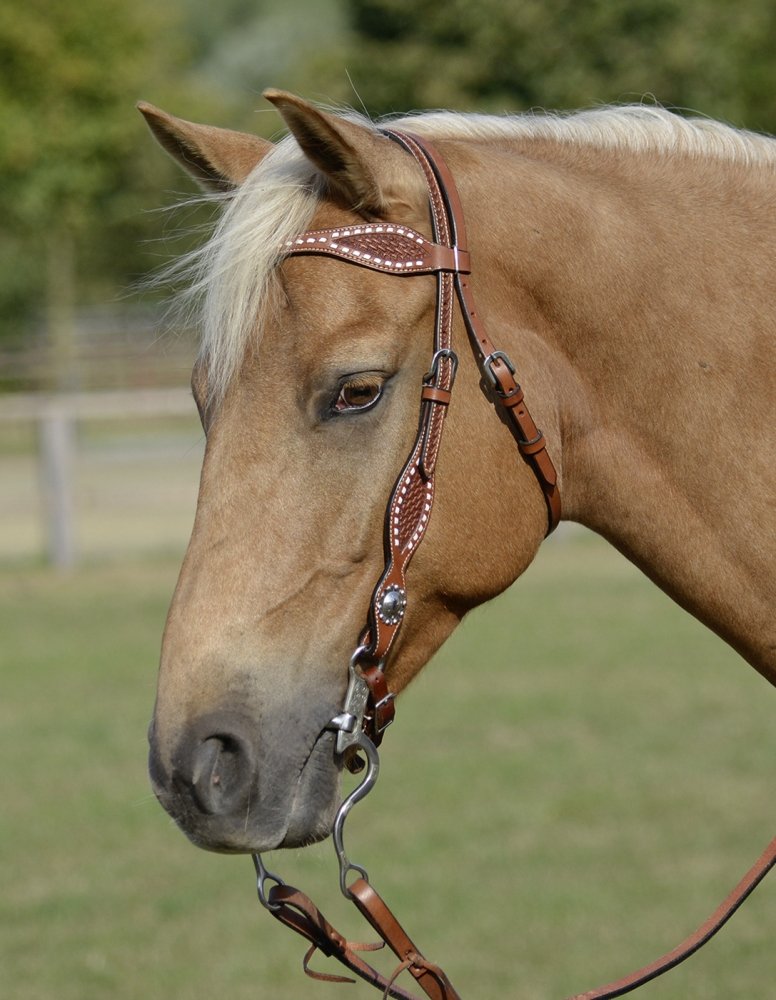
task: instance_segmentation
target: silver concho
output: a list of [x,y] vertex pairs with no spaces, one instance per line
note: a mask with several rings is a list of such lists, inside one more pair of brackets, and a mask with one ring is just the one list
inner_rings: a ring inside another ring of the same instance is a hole
[[397,584],[391,584],[379,598],[377,610],[379,618],[386,624],[390,626],[397,625],[403,618],[407,604],[407,595],[405,590]]

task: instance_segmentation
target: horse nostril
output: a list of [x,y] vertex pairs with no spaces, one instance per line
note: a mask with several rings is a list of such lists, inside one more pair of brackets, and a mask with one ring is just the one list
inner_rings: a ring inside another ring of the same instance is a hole
[[196,748],[193,755],[190,784],[193,797],[201,810],[212,815],[223,815],[233,813],[246,805],[249,800],[253,777],[252,759],[248,745],[240,738],[230,734],[217,734],[204,739]]

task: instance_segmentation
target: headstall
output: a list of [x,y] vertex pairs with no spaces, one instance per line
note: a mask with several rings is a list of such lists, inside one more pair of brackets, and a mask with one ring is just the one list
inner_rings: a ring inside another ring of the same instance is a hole
[[[547,507],[548,535],[558,524],[562,513],[556,471],[548,454],[545,439],[531,417],[511,359],[490,342],[476,309],[469,281],[471,270],[462,208],[451,173],[430,141],[409,133],[387,130],[383,133],[411,154],[423,171],[428,188],[433,241],[405,226],[386,222],[353,224],[334,229],[309,231],[284,245],[283,256],[311,255],[328,256],[380,272],[402,276],[435,275],[438,286],[432,359],[421,386],[419,424],[415,442],[388,500],[384,533],[385,567],[372,595],[367,620],[350,662],[348,684],[343,709],[326,727],[336,734],[336,753],[355,774],[366,766],[364,779],[342,804],[333,823],[332,836],[339,865],[341,892],[355,905],[382,940],[370,945],[351,943],[330,924],[310,898],[268,870],[259,854],[253,854],[259,900],[275,917],[308,940],[310,947],[302,964],[310,977],[332,982],[350,982],[355,980],[311,970],[309,961],[317,949],[392,998],[417,1000],[395,982],[406,969],[430,1000],[461,1000],[444,972],[424,957],[369,881],[366,870],[348,859],[343,840],[344,823],[352,807],[372,789],[380,769],[377,748],[394,717],[394,699],[385,677],[385,663],[403,622],[407,605],[406,568],[426,532],[433,504],[435,470],[448,406],[451,400],[459,360],[451,345],[456,296],[484,382],[505,413],[519,451],[535,474]],[[606,1000],[626,993],[677,965],[707,941],[727,920],[776,862],[776,837],[763,855],[722,905],[696,933],[659,961],[606,987],[575,996],[572,1000]],[[386,978],[358,954],[388,945],[399,961],[391,978]]]

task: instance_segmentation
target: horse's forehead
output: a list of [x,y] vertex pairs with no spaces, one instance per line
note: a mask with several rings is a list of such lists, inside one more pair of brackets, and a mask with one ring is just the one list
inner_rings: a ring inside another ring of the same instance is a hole
[[[393,337],[409,330],[433,305],[434,280],[430,277],[408,277],[385,274],[338,259],[321,255],[291,255],[281,262],[279,273],[282,290],[282,311],[286,317],[281,326],[298,328],[300,341],[309,346],[311,337],[321,345],[353,336],[356,332],[379,334],[390,330]],[[327,229],[353,225],[355,217],[348,218],[341,210],[322,213],[310,228]]]

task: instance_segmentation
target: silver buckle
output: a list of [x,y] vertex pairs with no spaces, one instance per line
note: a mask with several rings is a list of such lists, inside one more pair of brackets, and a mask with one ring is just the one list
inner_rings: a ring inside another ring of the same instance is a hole
[[423,384],[427,386],[433,386],[438,388],[440,361],[446,358],[451,364],[450,388],[451,390],[457,373],[458,363],[458,358],[455,352],[449,348],[441,348],[434,353],[429,371],[423,377]]
[[512,375],[516,375],[516,368],[506,353],[502,351],[498,350],[486,356],[482,362],[482,368],[483,372],[491,383],[493,389],[499,391],[499,385],[498,380],[493,370],[493,363],[500,360],[507,368]]

